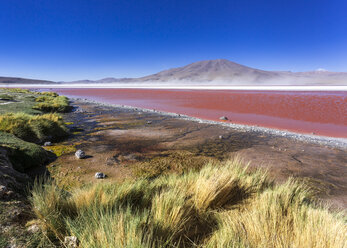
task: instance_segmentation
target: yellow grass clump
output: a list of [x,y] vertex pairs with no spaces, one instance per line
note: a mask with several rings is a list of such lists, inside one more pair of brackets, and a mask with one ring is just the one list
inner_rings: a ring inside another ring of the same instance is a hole
[[26,141],[38,143],[42,142],[46,140],[52,140],[50,141],[58,140],[68,135],[68,131],[63,122],[62,118],[58,115],[53,113],[40,115],[33,115],[22,113],[9,113],[7,114],[0,115],[0,130],[5,132],[10,133]]
[[224,162],[210,162],[199,171],[190,171],[180,174],[163,175],[151,180],[143,178],[119,184],[115,183],[101,183],[76,190],[68,193],[58,189],[53,183],[43,184],[36,183],[33,189],[31,201],[37,217],[44,226],[47,236],[54,242],[67,234],[78,237],[80,247],[211,247],[215,248],[234,247],[346,247],[347,226],[342,214],[332,212],[317,203],[308,187],[292,179],[281,185],[275,185],[268,177],[266,172],[259,170],[251,170],[243,165],[238,158]]

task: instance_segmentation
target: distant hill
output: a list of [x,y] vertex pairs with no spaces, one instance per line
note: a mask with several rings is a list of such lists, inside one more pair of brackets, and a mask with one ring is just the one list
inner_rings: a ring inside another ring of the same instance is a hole
[[[321,69],[316,71],[302,72],[278,71],[267,71],[253,68],[238,64],[234,62],[224,59],[217,59],[215,60],[208,60],[196,62],[185,66],[166,70],[150,75],[138,78],[106,78],[98,80],[83,80],[67,82],[77,84],[104,84],[115,83],[119,84],[126,83],[133,83],[138,84],[144,83],[148,84],[155,83],[169,83],[172,85],[192,85],[196,84],[213,85],[257,85],[261,84],[266,85],[347,85],[347,72],[332,72]],[[28,79],[14,78],[0,78],[0,83],[21,83],[28,84],[32,83],[39,84],[49,84],[55,82]]]
[[30,79],[23,78],[11,77],[0,77],[0,84],[49,84],[56,83],[56,82],[44,80]]

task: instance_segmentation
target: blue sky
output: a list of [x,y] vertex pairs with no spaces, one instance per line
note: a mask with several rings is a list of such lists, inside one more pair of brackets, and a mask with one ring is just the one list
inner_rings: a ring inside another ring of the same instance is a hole
[[198,0],[136,0],[113,1],[99,0],[0,0],[0,75],[57,80],[97,79],[107,77],[135,77],[153,73],[165,69],[184,65],[200,60],[224,58],[253,67],[268,70],[282,70],[303,71],[323,68],[334,71],[347,71],[347,1],[343,0],[267,0],[210,1]]

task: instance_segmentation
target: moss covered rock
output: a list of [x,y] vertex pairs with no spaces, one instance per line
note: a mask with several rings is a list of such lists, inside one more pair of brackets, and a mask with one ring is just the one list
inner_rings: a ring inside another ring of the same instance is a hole
[[11,134],[0,131],[0,147],[5,148],[8,152],[8,156],[14,168],[18,171],[23,172],[29,169],[34,167],[43,165],[47,163],[55,158],[54,154],[44,149],[40,146],[33,143],[27,142],[22,140]]

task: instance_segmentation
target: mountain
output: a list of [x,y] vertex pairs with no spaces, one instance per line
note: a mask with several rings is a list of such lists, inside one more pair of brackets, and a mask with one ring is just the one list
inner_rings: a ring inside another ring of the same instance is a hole
[[275,73],[273,72],[265,71],[252,68],[235,63],[225,59],[219,59],[215,60],[209,60],[197,62],[185,66],[162,71],[158,73],[137,79],[140,81],[164,82],[173,81],[204,82],[223,81],[262,81],[267,80],[272,78]]
[[[196,85],[257,85],[261,84],[266,85],[347,85],[347,72],[332,72],[321,69],[315,71],[301,72],[279,71],[267,71],[249,67],[224,59],[217,59],[215,60],[208,60],[196,62],[185,66],[166,70],[150,75],[138,78],[106,78],[98,80],[80,80],[67,83],[80,84],[109,84],[113,83],[118,84],[153,84]],[[49,84],[55,82],[28,79],[4,78],[6,83],[22,83],[26,84],[31,83],[42,84],[46,83]],[[0,84],[4,82],[0,78]]]
[[56,83],[56,82],[44,80],[30,79],[23,78],[11,77],[0,77],[0,84],[49,84]]

